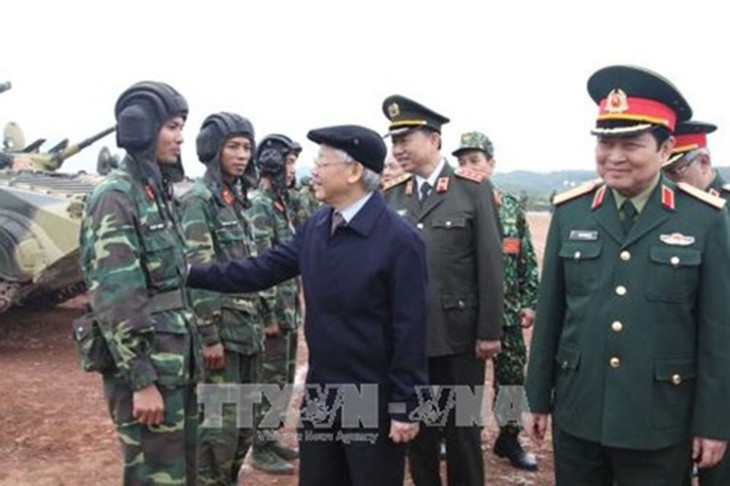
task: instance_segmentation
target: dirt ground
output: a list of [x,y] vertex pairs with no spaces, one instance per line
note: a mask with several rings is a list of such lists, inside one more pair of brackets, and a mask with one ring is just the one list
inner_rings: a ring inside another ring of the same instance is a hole
[[[67,486],[112,485],[121,483],[121,462],[119,446],[103,400],[100,375],[83,372],[77,362],[71,339],[71,322],[78,313],[80,298],[51,310],[26,309],[0,315],[0,446],[0,485]],[[504,460],[496,458],[490,450],[496,436],[496,425],[491,421],[484,434],[484,455],[486,463],[486,485],[552,486],[552,450],[548,439],[538,448],[524,440],[528,449],[537,455],[540,469],[537,473],[520,472],[510,467]],[[285,477],[266,476],[244,465],[240,485],[296,485],[295,476]],[[549,217],[549,213],[533,213],[529,217],[537,252],[541,260]],[[306,365],[306,347],[300,338],[300,364]],[[285,442],[294,444],[294,435],[290,429],[284,436]],[[487,373],[487,381],[491,382],[491,366]],[[405,484],[413,484],[407,478]]]

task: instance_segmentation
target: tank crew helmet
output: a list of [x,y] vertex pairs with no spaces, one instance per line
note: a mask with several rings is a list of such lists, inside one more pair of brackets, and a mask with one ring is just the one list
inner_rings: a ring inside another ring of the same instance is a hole
[[207,163],[218,157],[227,139],[233,136],[244,136],[250,140],[252,144],[252,153],[255,153],[255,135],[252,123],[247,119],[237,114],[225,112],[210,115],[204,120],[196,140],[196,144],[197,154],[201,162]]
[[158,134],[162,126],[169,120],[177,116],[186,119],[188,114],[188,105],[184,97],[176,90],[166,83],[154,81],[143,81],[134,84],[122,93],[115,104],[115,115],[117,122],[117,146],[133,152],[143,151],[154,146]]
[[286,155],[291,151],[291,141],[288,137],[278,134],[272,134],[265,137],[260,143],[256,152],[255,163],[260,175],[265,176],[271,181],[272,188],[276,194],[285,199],[287,194],[286,181]]

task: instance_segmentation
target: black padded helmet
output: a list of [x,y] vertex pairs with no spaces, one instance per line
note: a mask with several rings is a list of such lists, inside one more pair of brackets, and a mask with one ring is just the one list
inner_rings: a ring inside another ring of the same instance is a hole
[[204,120],[196,140],[196,144],[197,154],[201,162],[207,163],[213,160],[220,152],[225,141],[230,137],[236,135],[241,135],[250,139],[252,144],[252,152],[255,153],[255,135],[253,125],[248,119],[237,114],[226,112],[222,112],[210,115]]
[[154,143],[162,125],[173,117],[180,116],[186,119],[188,112],[188,105],[184,97],[176,90],[166,83],[154,81],[143,81],[134,84],[122,93],[115,104],[115,115],[117,122],[117,145],[122,148],[133,151],[140,151],[151,147]]

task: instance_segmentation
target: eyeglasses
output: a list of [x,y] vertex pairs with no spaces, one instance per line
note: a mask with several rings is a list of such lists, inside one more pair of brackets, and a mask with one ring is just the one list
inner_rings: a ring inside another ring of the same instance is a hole
[[689,159],[684,158],[679,162],[674,164],[666,169],[665,170],[666,174],[672,177],[680,176],[686,172],[690,165],[696,161],[699,157],[699,154]]

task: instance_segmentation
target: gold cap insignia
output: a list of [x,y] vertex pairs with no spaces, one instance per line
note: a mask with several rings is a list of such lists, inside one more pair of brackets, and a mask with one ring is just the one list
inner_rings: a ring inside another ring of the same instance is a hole
[[612,113],[621,113],[629,109],[629,107],[626,93],[622,89],[615,88],[608,94],[605,106],[605,111]]
[[388,106],[388,113],[391,118],[397,117],[400,113],[399,105],[396,102],[392,103]]

